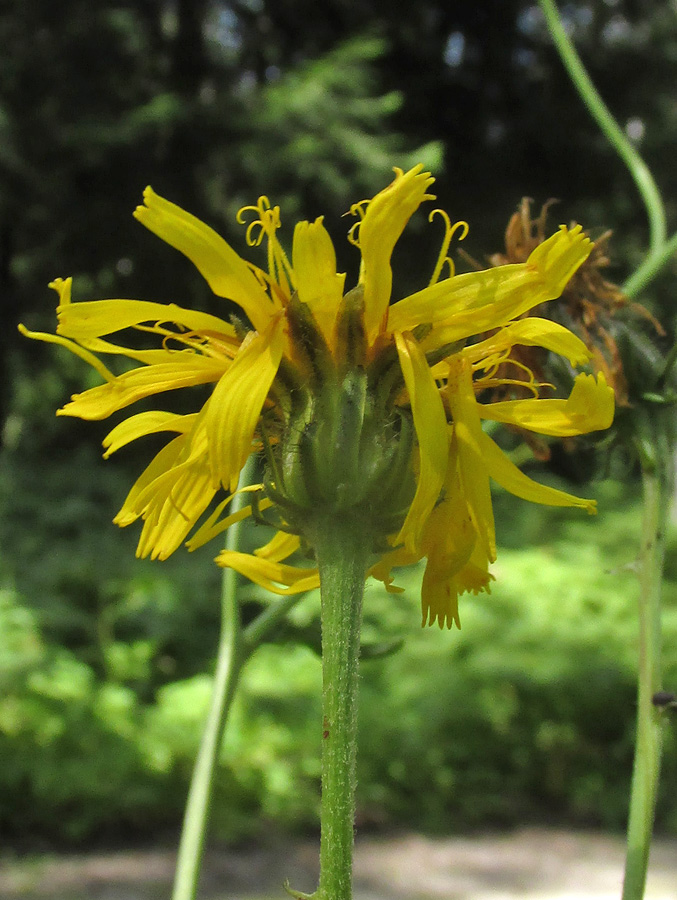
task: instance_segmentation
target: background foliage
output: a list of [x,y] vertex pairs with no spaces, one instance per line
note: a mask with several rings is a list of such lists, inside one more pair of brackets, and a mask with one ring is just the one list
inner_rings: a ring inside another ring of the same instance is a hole
[[[2,447],[0,459],[0,834],[20,846],[114,837],[126,829],[149,838],[178,825],[207,697],[216,636],[218,579],[209,550],[156,564],[134,560],[135,535],[109,525],[150,448],[102,464],[97,446],[109,426],[53,418],[54,409],[92,378],[76,358],[18,339],[15,323],[52,328],[55,296],[45,286],[55,276],[75,275],[75,299],[120,295],[218,309],[191,266],[129,217],[146,183],[197,214],[242,248],[235,211],[264,192],[282,205],[283,223],[322,214],[339,247],[340,265],[355,276],[343,212],[387,183],[391,167],[422,161],[436,173],[439,204],[472,225],[466,248],[478,260],[501,248],[504,225],[522,196],[562,198],[552,221],[576,219],[595,233],[614,227],[614,275],[622,281],[646,247],[643,211],[629,176],[589,120],[554,53],[536,5],[515,0],[454,4],[423,0],[410,17],[381,0],[239,0],[22,1],[0,10],[0,316]],[[416,573],[405,576],[408,589],[402,600],[369,590],[365,640],[406,639],[399,653],[363,664],[360,814],[363,823],[439,829],[491,826],[544,819],[621,827],[626,810],[633,732],[636,585],[627,567],[636,553],[639,525],[632,470],[614,463],[605,484],[586,484],[601,462],[578,455],[538,477],[574,477],[581,493],[598,491],[603,511],[597,521],[521,507],[499,496],[499,581],[491,596],[463,601],[461,635],[418,630]],[[306,826],[315,822],[319,747],[316,597],[306,599],[277,645],[262,649],[250,665],[223,752],[216,826],[224,837],[247,835],[267,821]],[[566,22],[600,91],[652,167],[675,222],[677,117],[671,82],[677,51],[677,16],[673,3],[610,0],[564,4]],[[397,277],[402,293],[426,280],[437,251],[421,228],[406,240]],[[666,593],[666,686],[677,681],[675,590],[677,556],[670,545]],[[672,265],[643,299],[673,334]],[[677,830],[675,751],[669,746],[658,820]]]

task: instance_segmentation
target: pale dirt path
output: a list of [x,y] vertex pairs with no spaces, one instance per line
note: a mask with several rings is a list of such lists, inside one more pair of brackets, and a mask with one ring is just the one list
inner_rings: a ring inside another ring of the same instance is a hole
[[[355,900],[585,900],[619,900],[623,861],[623,839],[599,834],[555,830],[527,829],[504,835],[488,835],[469,838],[431,838],[415,835],[363,838],[357,842],[355,864]],[[169,900],[174,855],[165,849],[51,857],[28,863],[6,859],[0,863],[0,900],[164,900]],[[208,855],[200,900],[283,900],[287,896],[280,887],[287,876],[298,890],[310,891],[315,887],[317,847],[313,841],[287,843],[272,842],[266,847],[239,851],[215,850]],[[677,840],[662,839],[655,843],[646,900],[677,900]]]

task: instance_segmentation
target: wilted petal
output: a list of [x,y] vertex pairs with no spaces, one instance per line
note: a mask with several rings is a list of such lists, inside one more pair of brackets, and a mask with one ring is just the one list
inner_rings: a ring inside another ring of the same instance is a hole
[[434,558],[428,558],[421,585],[422,619],[422,626],[431,625],[438,623],[441,630],[445,626],[450,629],[454,623],[460,629],[460,622],[458,606],[458,591],[456,587],[454,576],[450,576],[444,568],[440,569],[436,568]]
[[372,577],[382,582],[385,588],[388,593],[402,593],[404,589],[395,585],[391,572],[391,568],[406,566],[413,564],[419,561],[422,554],[413,554],[404,547],[397,547],[397,548],[384,554],[376,563],[369,568],[367,575]]
[[484,591],[490,594],[490,585],[494,578],[488,570],[489,561],[479,541],[476,545],[469,561],[455,576],[455,582],[459,594],[468,593],[477,594]]
[[454,579],[460,569],[467,564],[477,541],[477,534],[470,511],[464,497],[460,477],[457,441],[454,436],[450,449],[442,499],[432,512],[426,524],[422,549],[428,559],[422,584],[422,625],[431,624],[437,621],[441,627],[455,623],[460,627],[457,598],[458,592],[455,586]]

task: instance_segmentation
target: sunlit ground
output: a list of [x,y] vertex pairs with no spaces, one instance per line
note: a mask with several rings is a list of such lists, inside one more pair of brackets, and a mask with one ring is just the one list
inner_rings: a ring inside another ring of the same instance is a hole
[[[355,900],[505,900],[618,900],[621,888],[624,846],[622,838],[582,832],[528,829],[504,835],[433,839],[411,834],[393,837],[367,837],[357,841],[355,863]],[[167,850],[82,855],[6,862],[0,873],[0,899],[5,900],[157,900],[169,897],[174,855]],[[311,891],[315,887],[317,849],[313,841],[286,843],[269,840],[266,845],[237,851],[215,850],[208,856],[200,900],[270,900],[287,897],[282,886],[286,877],[297,890]],[[646,900],[675,900],[677,896],[677,840],[657,840],[653,850]]]

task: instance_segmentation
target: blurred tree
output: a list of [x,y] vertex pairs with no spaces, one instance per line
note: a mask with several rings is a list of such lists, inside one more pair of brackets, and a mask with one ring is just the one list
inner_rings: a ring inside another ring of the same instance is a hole
[[[222,3],[103,0],[94,7],[79,0],[67,0],[57,8],[45,0],[29,0],[0,15],[0,37],[6,50],[0,63],[0,273],[3,298],[2,359],[6,365],[16,352],[15,324],[19,317],[48,322],[53,311],[43,286],[57,274],[83,274],[82,290],[100,294],[122,291],[166,298],[171,288],[177,297],[196,291],[192,270],[178,258],[163,259],[160,270],[140,264],[148,256],[145,241],[128,218],[147,181],[179,203],[210,215],[216,227],[232,232],[234,210],[263,191],[276,189],[288,199],[302,192],[312,208],[344,211],[353,188],[382,183],[394,161],[405,160],[420,141],[393,133],[391,118],[401,98],[381,91],[374,65],[384,46],[372,40],[355,39],[313,64],[295,58],[283,69],[266,68],[261,78],[247,67],[251,51],[244,41],[235,9]],[[422,156],[432,166],[439,169],[442,156],[431,147]],[[5,400],[10,377],[3,377]]]

